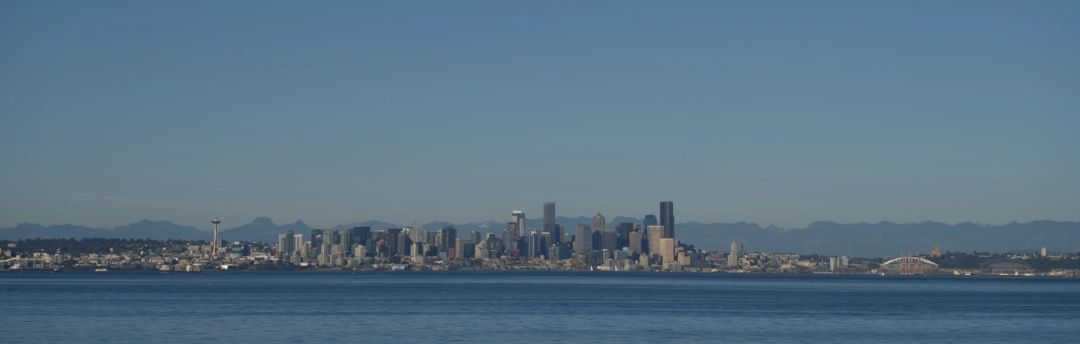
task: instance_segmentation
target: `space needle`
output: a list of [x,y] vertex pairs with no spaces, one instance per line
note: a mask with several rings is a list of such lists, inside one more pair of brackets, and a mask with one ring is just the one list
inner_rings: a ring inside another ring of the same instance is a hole
[[214,235],[212,247],[211,259],[215,258],[217,253],[217,249],[219,244],[218,237],[218,227],[221,222],[218,218],[213,218],[212,222],[214,226]]

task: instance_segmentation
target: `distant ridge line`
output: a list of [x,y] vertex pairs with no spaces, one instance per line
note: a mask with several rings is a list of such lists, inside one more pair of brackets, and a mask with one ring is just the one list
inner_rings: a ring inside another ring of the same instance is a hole
[[[890,257],[901,251],[929,251],[937,245],[944,251],[1012,252],[1037,250],[1043,247],[1056,252],[1080,252],[1080,222],[1039,220],[1023,223],[1013,222],[1003,225],[989,225],[972,222],[964,222],[952,225],[938,222],[896,223],[885,221],[871,224],[864,222],[844,224],[830,221],[814,221],[804,228],[787,229],[771,225],[763,227],[753,222],[703,223],[694,221],[676,224],[678,241],[708,250],[722,250],[733,241],[743,243],[747,251],[840,255],[864,257]],[[10,228],[0,228],[0,240],[15,240],[31,238],[99,238],[210,240],[213,234],[190,226],[183,226],[167,221],[144,220],[110,229],[85,227],[70,224],[45,226],[24,222]],[[277,226],[269,217],[260,217],[247,224],[220,230],[222,240],[275,243],[279,234],[291,230],[308,238],[312,228],[301,221]],[[453,224],[461,234],[476,231],[499,235],[506,223],[501,221],[484,221],[461,224],[439,221],[425,222],[421,230],[431,231]],[[359,226],[367,226],[376,231],[401,226],[387,222],[370,220],[325,229],[338,230]],[[578,223],[591,224],[592,217],[557,217],[556,223],[572,229]],[[612,219],[611,228],[621,222],[640,223],[640,219],[620,216]],[[542,227],[542,218],[526,219],[527,228]]]

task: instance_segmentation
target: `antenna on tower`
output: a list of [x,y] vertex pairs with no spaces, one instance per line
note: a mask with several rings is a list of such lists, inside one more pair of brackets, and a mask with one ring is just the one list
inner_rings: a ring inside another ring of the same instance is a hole
[[418,210],[414,209],[412,225],[414,229],[418,234],[421,229],[422,225],[418,226]]

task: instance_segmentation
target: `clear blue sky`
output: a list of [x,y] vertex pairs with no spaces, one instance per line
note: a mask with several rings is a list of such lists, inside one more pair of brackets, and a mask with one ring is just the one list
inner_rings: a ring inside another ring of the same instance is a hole
[[762,1],[758,2],[558,1],[316,1],[3,1],[0,10],[0,227],[30,222],[110,227],[149,218],[209,229],[215,215],[231,228],[263,215],[284,222],[333,225],[373,219],[405,224],[417,213],[429,221],[509,220],[511,210],[523,207],[530,218],[540,217],[543,202],[554,201],[562,216],[657,214],[660,200],[674,200],[677,221],[726,222],[745,221],[799,228],[816,219],[844,222],[976,221],[995,224],[1042,219],[1080,221],[1080,1]]

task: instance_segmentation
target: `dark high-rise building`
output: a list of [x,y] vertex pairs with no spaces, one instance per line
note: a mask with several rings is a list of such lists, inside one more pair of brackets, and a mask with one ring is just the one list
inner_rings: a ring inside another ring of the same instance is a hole
[[550,233],[542,232],[541,235],[541,242],[542,246],[541,249],[542,253],[546,258],[551,256],[550,250],[554,242],[552,237]]
[[430,249],[437,249],[438,245],[438,240],[437,240],[439,232],[437,231],[431,231],[429,232],[425,232],[425,236],[423,239],[424,244],[428,245]]
[[411,237],[408,233],[402,232],[399,239],[398,246],[398,251],[401,256],[410,256],[413,254],[411,250],[412,246],[414,242]]
[[515,239],[517,231],[517,224],[513,222],[510,222],[503,231],[502,240],[502,250],[505,256],[512,256],[515,248]]
[[366,226],[357,226],[349,229],[350,235],[350,244],[360,244],[362,245],[366,243],[367,239],[371,238],[371,228]]
[[565,243],[555,244],[548,248],[549,256],[546,258],[549,260],[560,260],[567,259],[571,258],[570,251],[570,245]]
[[542,239],[542,235],[539,230],[533,229],[528,237],[528,257],[534,258],[539,256],[543,254],[544,243]]
[[481,235],[481,233],[477,231],[472,231],[471,234],[471,241],[473,244],[477,244],[482,240]]
[[616,231],[618,235],[617,246],[620,250],[624,247],[629,247],[629,243],[630,233],[634,231],[634,223],[628,222],[621,222],[616,226]]
[[590,251],[586,256],[586,264],[594,266],[602,265],[604,261],[603,251]]
[[515,238],[513,250],[512,252],[516,252],[515,257],[523,257],[527,256],[528,252],[528,237],[519,237]]
[[501,239],[497,236],[493,234],[489,233],[487,238],[485,242],[486,242],[487,247],[491,254],[491,258],[498,258],[499,254],[503,252],[503,243]]
[[664,201],[660,203],[660,221],[659,225],[664,226],[664,238],[674,238],[675,228],[675,221],[673,213],[673,202],[669,201]]
[[555,223],[555,203],[551,202],[547,202],[543,204],[544,208],[544,213],[542,230],[551,234],[551,236],[555,242],[560,242],[563,234],[560,226]]
[[378,244],[380,240],[374,238],[370,238],[364,243],[366,253],[373,256],[377,256],[379,246]]
[[317,247],[321,245],[322,243],[322,238],[323,230],[321,229],[312,229],[311,232],[311,238],[312,248]]
[[389,228],[384,238],[387,242],[387,245],[389,249],[388,256],[393,256],[401,253],[402,244],[405,243],[401,240],[403,228]]
[[603,231],[593,228],[592,231],[592,237],[591,241],[592,245],[592,250],[598,250],[602,249],[601,244],[601,232]]
[[459,257],[457,258],[476,258],[476,243],[469,241],[463,241],[461,245],[460,253],[458,253]]
[[456,228],[452,225],[448,225],[443,228],[439,230],[440,241],[438,244],[438,249],[440,254],[446,252],[451,248],[455,248],[457,236],[456,233]]
[[599,231],[601,235],[600,236],[600,250],[608,250],[611,252],[617,251],[617,233],[613,231],[607,230],[602,230],[604,231]]
[[643,221],[643,225],[641,227],[643,232],[646,231],[649,226],[655,226],[659,224],[655,215],[648,214],[650,215],[646,215]]
[[555,222],[555,203],[551,202],[547,202],[543,204],[543,212],[544,210],[543,219],[543,230],[549,232],[554,233],[552,229],[556,229]]

